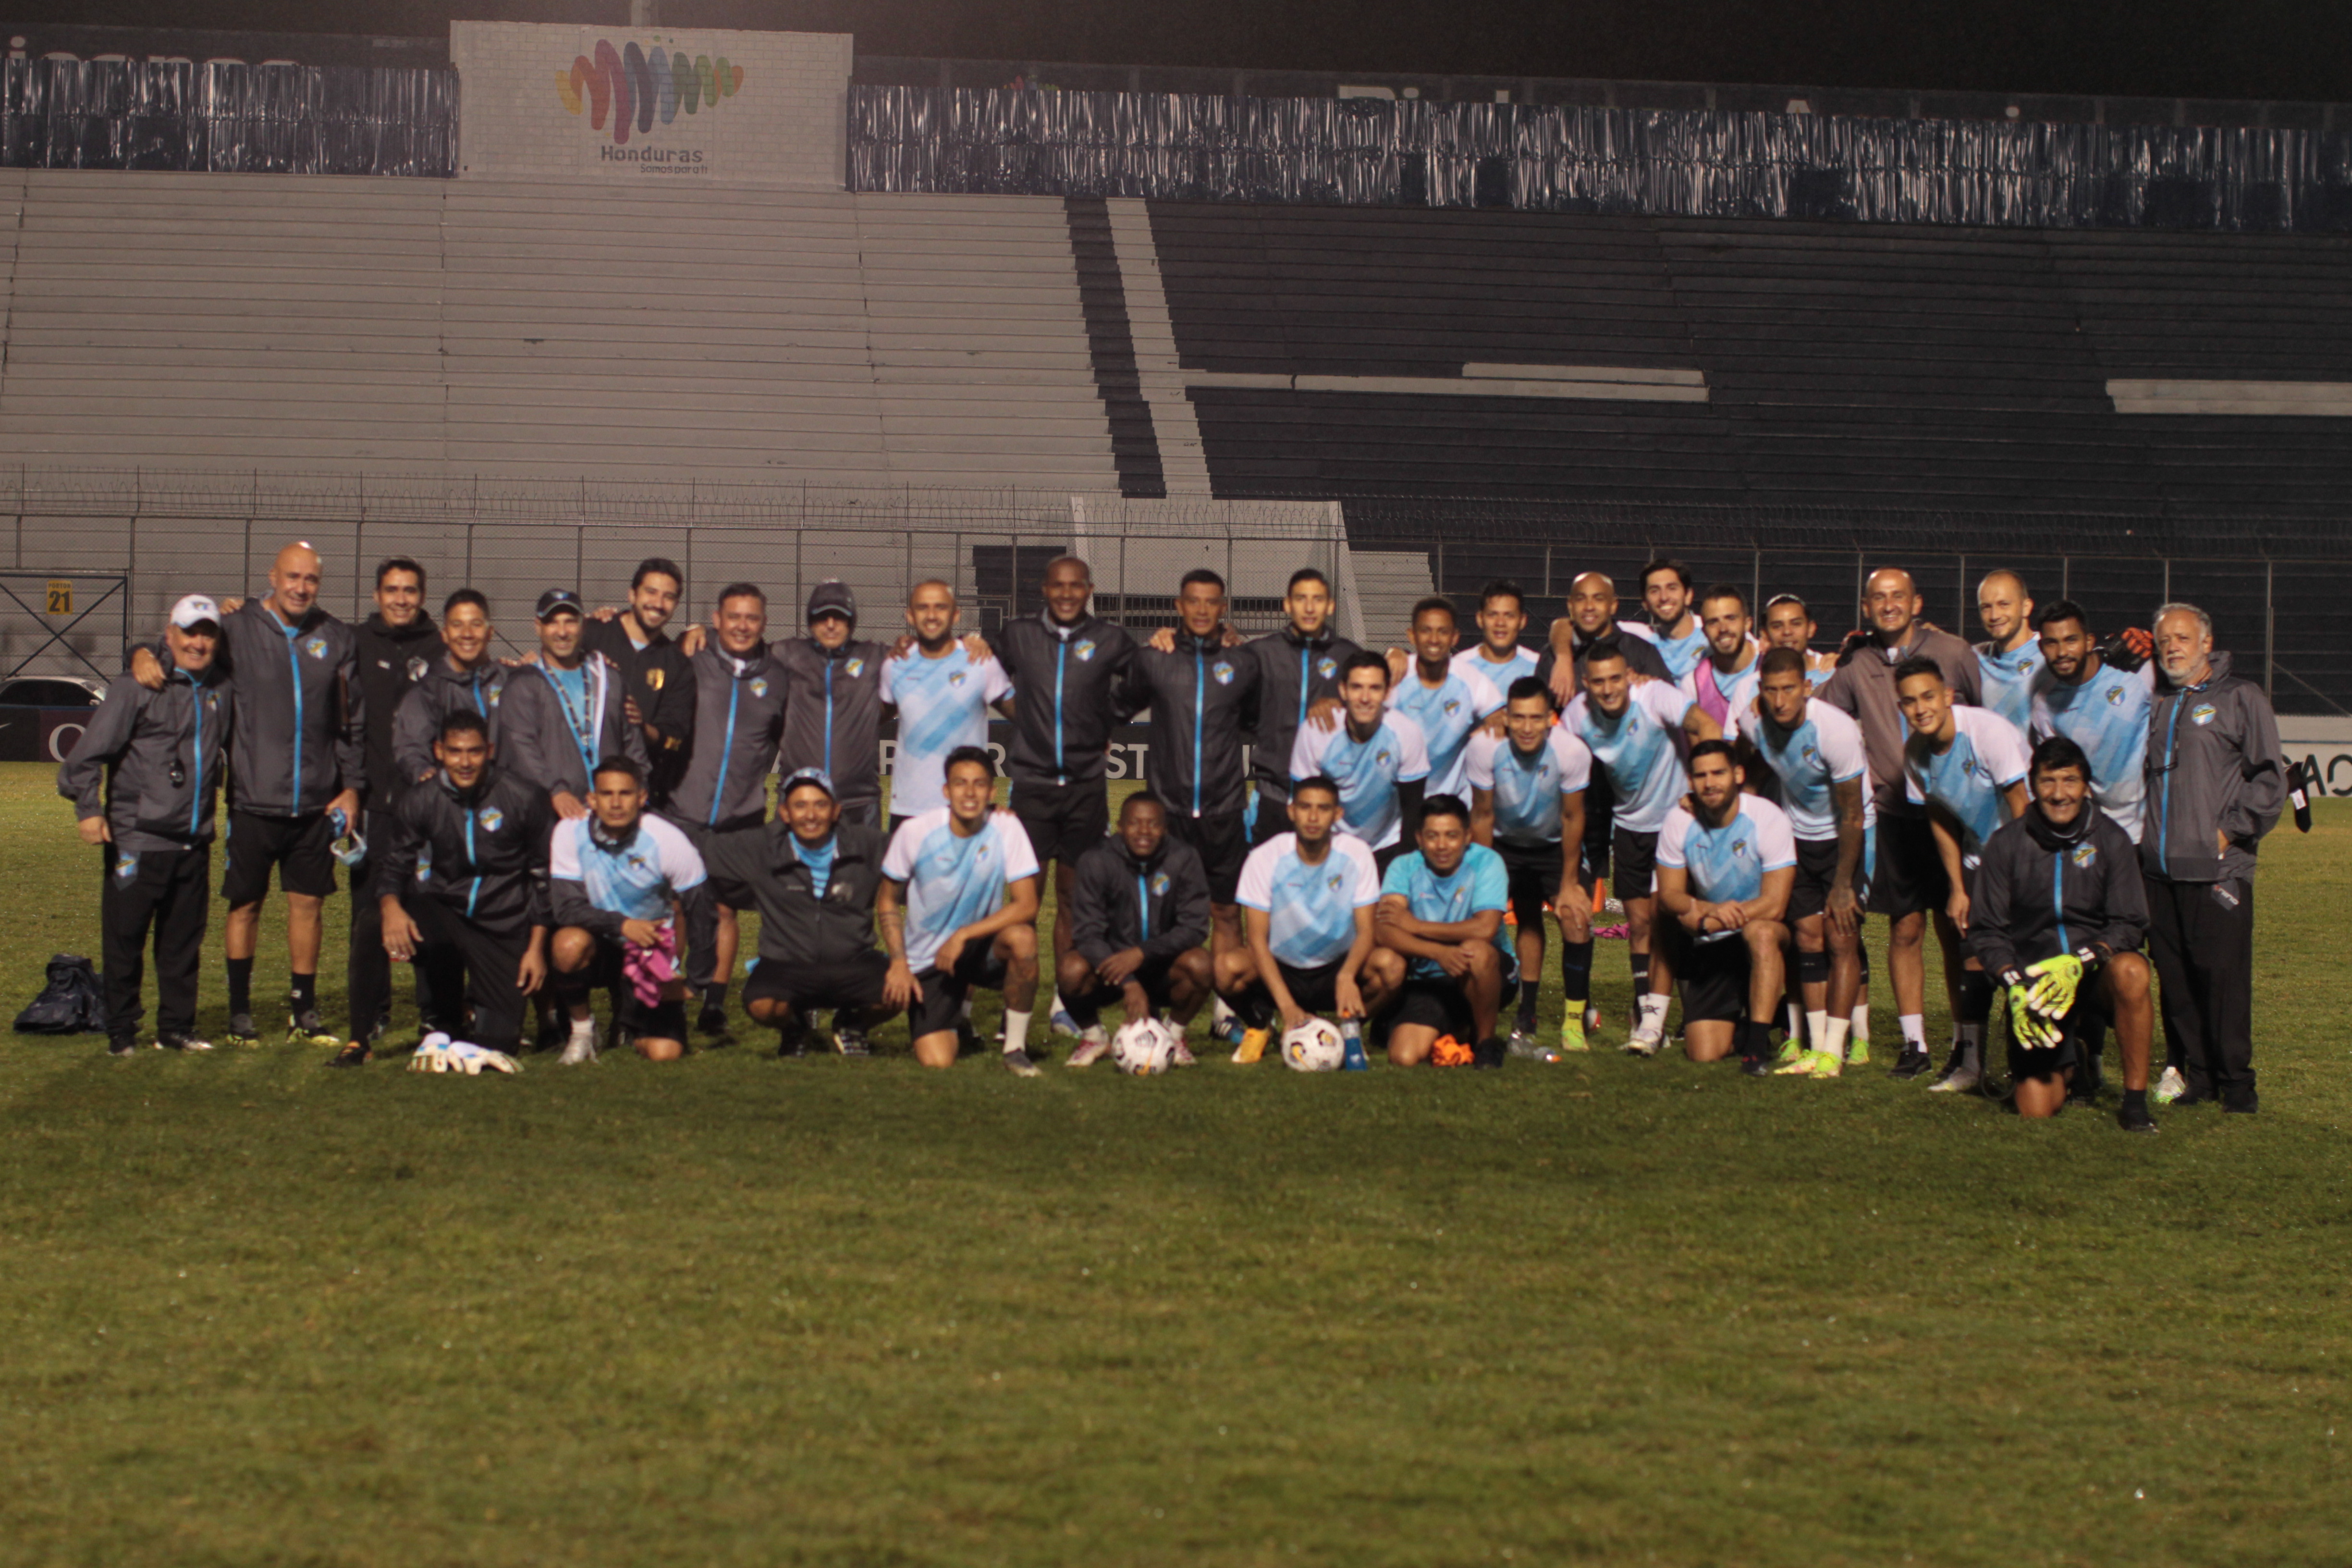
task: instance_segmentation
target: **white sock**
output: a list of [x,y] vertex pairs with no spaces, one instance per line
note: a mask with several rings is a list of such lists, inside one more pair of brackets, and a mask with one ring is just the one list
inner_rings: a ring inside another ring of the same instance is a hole
[[1025,1043],[1028,1037],[1032,1016],[1030,1012],[1007,1009],[1003,1015],[1004,1026],[1003,1048],[1007,1053],[1025,1048]]
[[1822,1043],[1826,1037],[1828,1023],[1828,1013],[1824,1010],[1809,1010],[1805,1016],[1808,1033],[1807,1037],[1815,1048],[1822,1048]]
[[1870,1005],[1866,999],[1856,1003],[1852,1010],[1851,1018],[1852,1037],[1855,1042],[1866,1044],[1869,1037],[1869,1020]]
[[1924,1015],[1904,1014],[1897,1017],[1905,1049],[1925,1051]]
[[1068,1007],[1057,988],[1053,994],[1052,1000],[1051,1014],[1060,1015],[1068,1013]]
[[1236,1015],[1222,995],[1214,995],[1213,999],[1213,1028],[1221,1028]]
[[1662,1035],[1664,1027],[1669,1000],[1666,996],[1655,994],[1646,994],[1639,999],[1640,1021],[1636,1032],[1645,1035]]
[[1816,1048],[1828,1056],[1843,1061],[1845,1055],[1845,1037],[1848,1026],[1847,1021],[1843,1019],[1827,1019],[1823,1026],[1824,1031]]
[[960,1018],[964,1024],[969,1024],[972,1016],[973,1007],[973,997],[968,993],[960,1006]]
[[1785,1008],[1785,1032],[1790,1039],[1794,1040],[1801,1038],[1801,1032],[1810,1015],[1806,1014],[1798,1002],[1792,1000],[1787,1003]]
[[594,1026],[593,1016],[570,1020],[570,1032],[572,1039],[580,1040],[592,1037]]

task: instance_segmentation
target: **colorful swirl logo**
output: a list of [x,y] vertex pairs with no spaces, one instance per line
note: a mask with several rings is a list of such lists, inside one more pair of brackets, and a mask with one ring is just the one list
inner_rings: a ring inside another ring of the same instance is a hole
[[657,44],[647,50],[633,40],[618,50],[607,40],[599,40],[592,56],[576,56],[569,69],[555,72],[557,94],[568,112],[577,116],[585,106],[593,129],[604,130],[609,113],[614,143],[626,145],[633,123],[638,132],[649,132],[656,121],[668,125],[681,110],[690,116],[740,91],[745,68],[726,59],[670,51]]

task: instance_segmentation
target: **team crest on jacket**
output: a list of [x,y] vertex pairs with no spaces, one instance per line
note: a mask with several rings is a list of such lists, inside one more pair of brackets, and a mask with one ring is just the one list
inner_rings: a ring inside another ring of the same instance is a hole
[[1171,880],[1167,873],[1163,871],[1155,875],[1151,879],[1150,885],[1151,893],[1155,896],[1164,896],[1169,890]]
[[1319,678],[1329,680],[1337,675],[1338,662],[1334,657],[1327,654],[1318,661],[1315,668]]
[[2209,725],[2217,715],[2217,709],[2210,703],[2200,703],[2189,713],[2192,722],[2201,727]]
[[327,639],[322,637],[314,637],[306,640],[303,645],[305,653],[315,659],[323,660],[326,655],[328,647]]
[[139,858],[137,853],[118,850],[114,873],[118,881],[126,885],[136,879]]
[[415,878],[420,885],[427,883],[431,876],[432,858],[429,845],[421,845],[418,850]]
[[2073,863],[2078,868],[2086,868],[2094,863],[2098,856],[2095,845],[2086,842],[2076,847],[2072,852],[2070,858]]
[[427,661],[423,657],[411,657],[405,662],[405,671],[408,681],[414,683],[424,679],[429,668]]
[[768,689],[768,682],[764,677],[755,677],[750,683],[750,689],[755,699],[764,699]]
[[1234,678],[1234,667],[1229,662],[1222,660],[1211,667],[1211,675],[1221,685],[1229,685]]
[[478,815],[477,820],[486,832],[496,832],[503,823],[503,815],[499,808],[493,805],[482,808]]
[[1097,650],[1097,644],[1090,638],[1078,641],[1073,647],[1073,651],[1081,662],[1089,662]]
[[854,679],[862,676],[866,662],[862,656],[855,656],[847,660],[845,668],[848,677]]
[[487,696],[488,706],[495,710],[501,702],[503,692],[503,687],[490,689]]
[[656,693],[663,690],[666,685],[666,670],[658,668],[646,670],[646,679],[649,689]]

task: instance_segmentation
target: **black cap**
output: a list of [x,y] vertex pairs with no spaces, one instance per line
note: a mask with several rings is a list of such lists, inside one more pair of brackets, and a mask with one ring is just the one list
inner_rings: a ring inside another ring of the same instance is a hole
[[828,614],[838,614],[855,625],[857,617],[856,605],[854,593],[846,584],[834,578],[820,584],[811,591],[807,604],[806,620],[812,623]]
[[583,615],[582,602],[575,591],[561,588],[551,588],[542,593],[537,601],[535,619],[543,622],[559,609],[569,609],[576,615]]

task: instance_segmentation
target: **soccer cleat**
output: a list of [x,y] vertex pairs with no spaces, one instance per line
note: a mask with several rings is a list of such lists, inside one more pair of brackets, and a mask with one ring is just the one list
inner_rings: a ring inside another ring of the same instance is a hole
[[1816,1072],[1818,1060],[1824,1053],[1804,1051],[1793,1058],[1780,1061],[1773,1069],[1776,1076],[1811,1077]]
[[1836,1055],[1827,1051],[1816,1051],[1811,1053],[1813,1067],[1810,1076],[1817,1079],[1835,1079],[1843,1076],[1844,1062]]
[[1209,1031],[1209,1037],[1213,1042],[1236,1046],[1241,1045],[1248,1030],[1238,1016],[1212,1022]]
[[1590,1050],[1589,1029],[1597,1027],[1597,1024],[1589,1025],[1580,1017],[1570,1016],[1563,1018],[1560,1027],[1560,1039],[1559,1049],[1564,1053],[1582,1053]]
[[248,1048],[258,1047],[261,1043],[257,1027],[250,1014],[232,1015],[226,1038],[227,1044],[233,1047]]
[[325,1030],[316,1012],[310,1011],[297,1015],[290,1020],[287,1038],[288,1045],[320,1047],[340,1047],[343,1042],[338,1036]]
[[112,1058],[131,1058],[137,1054],[138,1047],[134,1039],[111,1039],[107,1047],[107,1054]]
[[1056,1008],[1050,1014],[1049,1026],[1050,1034],[1055,1037],[1083,1037],[1083,1031],[1073,1017],[1066,1008]]
[[2168,1066],[2164,1070],[2152,1096],[2158,1104],[2171,1104],[2180,1100],[2187,1090],[2187,1085],[2183,1077],[2177,1068]]
[[1950,1093],[1974,1091],[1983,1077],[1974,1051],[1955,1051],[1944,1076],[1930,1087],[1930,1092]]
[[1040,1069],[1024,1047],[1016,1047],[1002,1052],[1002,1059],[1006,1068],[1019,1078],[1033,1079],[1040,1076]]
[[2127,1100],[2118,1111],[2118,1125],[2127,1132],[2155,1132],[2159,1129],[2145,1104],[2138,1100]]
[[1245,1028],[1231,1058],[1234,1063],[1240,1065],[1252,1065],[1261,1060],[1270,1039],[1270,1030],[1264,1028]]
[[1197,1058],[1181,1036],[1173,1045],[1171,1056],[1171,1066],[1176,1068],[1188,1068],[1197,1065]]
[[1797,1037],[1792,1036],[1785,1038],[1774,1058],[1776,1066],[1781,1068],[1803,1062],[1811,1054]]
[[327,1064],[330,1068],[351,1068],[362,1067],[373,1058],[373,1047],[365,1041],[354,1040],[347,1042]]
[[804,1022],[796,1016],[779,1030],[779,1043],[776,1054],[781,1058],[795,1058],[807,1055],[807,1027]]
[[2224,1114],[2256,1114],[2259,1110],[2259,1098],[2255,1089],[2232,1089],[2223,1092],[2221,1099]]
[[1656,1033],[1647,1034],[1637,1032],[1627,1038],[1623,1048],[1626,1053],[1647,1058],[1654,1057],[1663,1045],[1663,1030]]
[[1082,1068],[1091,1066],[1108,1053],[1109,1043],[1107,1032],[1098,1025],[1082,1031],[1079,1044],[1063,1064],[1068,1068]]
[[570,1031],[557,1065],[569,1067],[592,1063],[598,1059],[599,1050],[597,1031],[592,1020],[585,1029],[574,1027]]
[[1853,1037],[1848,1040],[1844,1062],[1853,1066],[1864,1066],[1870,1063],[1869,1044],[1867,1038]]
[[1508,1053],[1540,1062],[1552,1063],[1559,1061],[1559,1053],[1557,1049],[1542,1045],[1538,1037],[1532,1021],[1514,1029],[1507,1041]]
[[1887,1069],[1889,1077],[1901,1080],[1909,1080],[1925,1075],[1932,1069],[1932,1058],[1924,1047],[1914,1047],[1906,1045],[1893,1066]]
[[867,1058],[872,1054],[870,1043],[863,1030],[854,1026],[843,1026],[836,1023],[833,1031],[833,1043],[835,1053],[845,1058]]
[[1507,1040],[1497,1037],[1491,1037],[1472,1046],[1472,1070],[1499,1070],[1505,1065],[1509,1053]]
[[1747,1056],[1739,1058],[1740,1070],[1745,1077],[1771,1076],[1775,1070],[1770,1058],[1759,1056]]
[[191,1035],[166,1032],[160,1034],[152,1043],[153,1048],[173,1051],[204,1053],[210,1052],[215,1048],[210,1042]]
[[728,1020],[723,1003],[719,998],[721,994],[714,990],[705,993],[702,1008],[697,1017],[695,1026],[697,1031],[707,1036],[720,1037],[728,1033]]
[[568,1022],[559,1012],[551,1011],[541,1016],[532,1047],[533,1052],[544,1052],[564,1047],[570,1037]]

